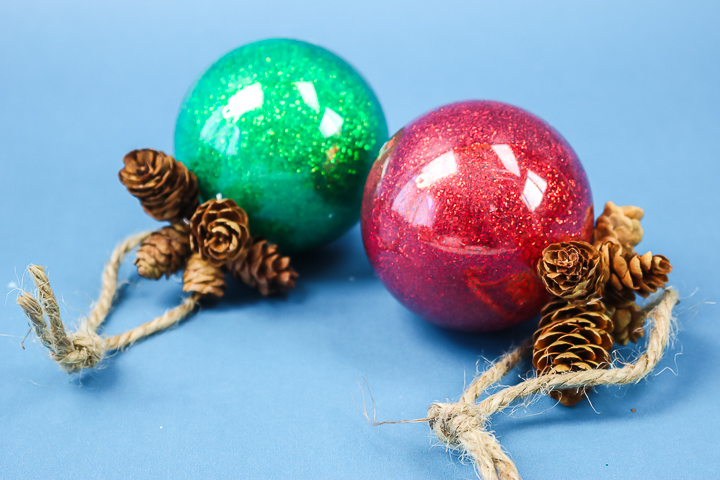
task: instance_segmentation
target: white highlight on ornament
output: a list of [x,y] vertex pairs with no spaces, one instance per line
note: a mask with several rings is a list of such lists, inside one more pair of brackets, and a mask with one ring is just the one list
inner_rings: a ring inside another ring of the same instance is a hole
[[405,184],[393,202],[392,209],[414,225],[431,226],[434,221],[436,210],[436,203],[432,195],[425,190],[440,180],[456,173],[458,169],[457,161],[452,149],[436,158],[422,168],[421,173]]
[[237,154],[240,135],[240,130],[235,124],[226,122],[222,119],[222,110],[215,110],[205,123],[200,133],[200,137],[204,140],[220,153],[230,156]]
[[435,219],[435,209],[436,205],[432,195],[428,193],[425,189],[443,179],[457,172],[457,160],[453,151],[449,150],[423,167],[419,174],[407,183],[402,189],[393,202],[392,209],[414,225],[431,226]]
[[324,138],[328,138],[339,133],[342,130],[342,126],[344,122],[343,118],[337,113],[329,107],[325,107],[323,116],[320,123],[319,129]]
[[261,83],[257,82],[243,88],[229,98],[227,105],[222,110],[222,116],[226,119],[230,119],[235,123],[243,115],[248,112],[261,107],[264,101],[264,95]]
[[320,108],[317,93],[313,83],[309,82],[301,81],[303,82],[294,82],[294,83],[302,98],[305,104],[316,112],[320,112]]
[[521,176],[520,170],[515,156],[510,146],[506,144],[499,144],[495,145],[492,145],[491,148],[496,154],[505,168],[512,173],[517,176]]
[[382,166],[381,174],[376,188],[376,192],[379,188],[384,178],[390,158],[389,155],[385,160]]
[[418,176],[414,179],[416,187],[422,189],[432,185],[441,179],[449,176],[457,172],[457,161],[453,151],[451,150],[436,158],[423,168]]
[[392,209],[404,218],[410,223],[417,226],[431,226],[434,220],[435,212],[435,203],[431,194],[417,188],[413,181],[409,181],[401,190],[393,202]]
[[540,189],[542,193],[544,193],[547,187],[547,182],[542,178],[538,175],[532,171],[528,170],[528,178],[534,182],[538,187]]
[[[381,185],[385,175],[391,156],[387,155],[383,164],[379,180],[376,187],[376,192],[378,191]],[[379,153],[379,158],[385,155],[387,148],[388,150],[389,140],[382,147]]]
[[543,199],[545,191],[547,187],[547,182],[537,174],[529,170],[528,169],[527,177],[521,197],[523,201],[530,211],[534,211],[539,206]]

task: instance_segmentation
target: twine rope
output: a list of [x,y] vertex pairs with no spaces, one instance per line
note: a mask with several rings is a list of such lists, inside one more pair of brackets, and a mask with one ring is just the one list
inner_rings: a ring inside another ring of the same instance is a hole
[[498,381],[527,356],[532,352],[532,341],[528,340],[514,350],[504,356],[473,381],[457,403],[435,403],[429,408],[426,420],[439,440],[473,459],[480,477],[485,480],[520,480],[520,476],[514,463],[490,430],[489,418],[494,414],[503,410],[513,403],[528,396],[547,393],[552,390],[587,386],[610,385],[621,385],[639,382],[653,370],[662,357],[670,341],[673,321],[672,310],[678,299],[678,291],[668,288],[658,299],[645,308],[654,324],[649,336],[646,350],[635,363],[616,368],[559,374],[549,374],[529,379],[491,395],[478,404],[475,403],[484,390]]
[[158,317],[136,328],[114,336],[104,337],[97,334],[97,330],[110,312],[118,287],[118,270],[125,256],[153,232],[145,232],[127,237],[115,248],[102,274],[101,292],[90,314],[82,320],[75,332],[69,332],[62,320],[55,296],[43,267],[36,265],[29,265],[28,271],[32,277],[37,290],[36,296],[24,290],[16,300],[28,318],[30,326],[40,341],[50,352],[50,357],[67,373],[77,373],[86,368],[91,368],[99,364],[108,352],[123,349],[150,335],[173,326],[192,312],[199,301],[199,296],[195,294],[186,297],[181,304]]

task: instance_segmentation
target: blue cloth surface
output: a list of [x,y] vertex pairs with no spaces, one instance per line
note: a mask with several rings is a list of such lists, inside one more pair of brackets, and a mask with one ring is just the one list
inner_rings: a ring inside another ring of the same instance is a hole
[[[135,148],[151,147],[171,152],[175,117],[185,90],[217,57],[242,44],[267,37],[299,38],[327,47],[352,63],[373,86],[386,112],[391,133],[422,113],[443,104],[477,97],[516,104],[544,118],[562,133],[580,156],[592,185],[597,212],[607,200],[644,207],[645,239],[639,250],[668,255],[675,267],[670,280],[681,292],[678,339],[651,378],[631,387],[598,388],[588,401],[568,410],[547,398],[496,416],[491,424],[526,479],[720,478],[717,448],[720,444],[718,283],[720,91],[720,4],[712,1],[522,1],[366,2],[108,1],[29,1],[0,3],[0,283],[7,295],[0,307],[0,478],[96,479],[123,478],[352,478],[476,478],[472,467],[440,446],[425,423],[370,427],[356,405],[366,378],[372,391],[379,420],[423,418],[432,402],[458,398],[477,370],[533,332],[533,321],[500,334],[465,334],[438,329],[405,310],[382,286],[366,260],[358,227],[323,250],[292,259],[301,275],[297,288],[286,297],[267,299],[234,282],[221,302],[205,302],[202,310],[178,327],[140,343],[104,362],[101,369],[70,377],[59,370],[33,336],[20,348],[28,326],[15,300],[18,285],[29,286],[28,263],[45,264],[69,324],[86,314],[99,289],[99,276],[112,248],[129,233],[157,227],[116,179],[123,154]],[[122,299],[102,330],[111,335],[139,325],[177,304],[182,296],[180,279],[154,282],[139,279],[129,260],[121,269]],[[527,362],[504,380],[512,384],[531,372]],[[631,360],[640,346],[620,349]]]

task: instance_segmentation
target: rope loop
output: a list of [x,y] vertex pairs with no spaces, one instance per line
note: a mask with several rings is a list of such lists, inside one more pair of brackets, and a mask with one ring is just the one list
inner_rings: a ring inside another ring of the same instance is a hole
[[502,357],[471,383],[457,403],[435,403],[429,408],[426,420],[440,442],[467,455],[473,459],[479,476],[485,480],[520,480],[520,476],[513,462],[489,429],[491,416],[517,401],[529,396],[546,394],[553,390],[576,387],[604,385],[621,385],[638,382],[653,370],[662,357],[670,341],[673,321],[672,310],[678,299],[678,292],[673,289],[668,289],[645,309],[654,323],[647,342],[646,350],[635,363],[616,368],[547,375],[531,378],[511,387],[507,387],[487,397],[480,403],[475,402],[485,389],[498,381],[532,351],[532,344],[529,340]]
[[120,264],[125,256],[152,233],[146,232],[133,235],[122,241],[114,250],[102,276],[101,292],[93,310],[76,332],[68,333],[60,315],[60,311],[48,278],[42,266],[30,265],[28,271],[34,281],[37,291],[36,296],[22,291],[17,300],[18,305],[23,309],[33,330],[42,344],[49,350],[51,358],[68,374],[77,373],[84,369],[96,367],[103,359],[107,351],[123,349],[150,335],[173,326],[192,312],[200,299],[199,295],[193,294],[183,300],[181,304],[158,317],[136,328],[112,337],[101,337],[95,332],[109,314],[117,291],[117,280]]

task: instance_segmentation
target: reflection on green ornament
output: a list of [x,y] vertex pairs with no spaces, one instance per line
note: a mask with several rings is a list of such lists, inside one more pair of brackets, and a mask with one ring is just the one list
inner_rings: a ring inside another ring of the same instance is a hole
[[250,215],[252,235],[264,235],[270,241],[279,244],[284,253],[315,248],[336,239],[354,225],[359,218],[362,190],[370,167],[387,138],[387,127],[380,105],[371,89],[353,68],[333,54],[319,47],[295,40],[273,39],[249,44],[230,52],[212,66],[191,89],[182,104],[175,131],[175,156],[197,175],[203,200],[220,195],[235,200]]

